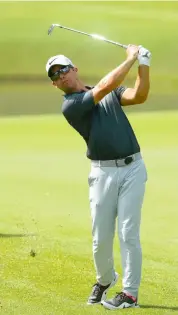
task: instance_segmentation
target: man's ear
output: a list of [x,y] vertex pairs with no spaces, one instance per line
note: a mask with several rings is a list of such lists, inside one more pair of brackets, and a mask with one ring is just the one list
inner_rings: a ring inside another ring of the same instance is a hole
[[78,68],[76,66],[75,68],[74,66],[73,71],[78,72]]

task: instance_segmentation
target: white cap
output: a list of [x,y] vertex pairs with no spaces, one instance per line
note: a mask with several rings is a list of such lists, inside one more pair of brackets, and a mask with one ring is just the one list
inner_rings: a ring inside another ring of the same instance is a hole
[[70,65],[74,66],[74,65],[70,59],[63,55],[57,55],[55,56],[54,56],[50,58],[49,59],[47,62],[46,66],[46,70],[49,75],[49,71],[52,66],[57,65]]

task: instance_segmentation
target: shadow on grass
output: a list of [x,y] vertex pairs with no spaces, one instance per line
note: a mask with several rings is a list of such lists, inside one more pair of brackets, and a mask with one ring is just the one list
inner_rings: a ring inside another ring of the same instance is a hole
[[177,307],[173,307],[169,306],[171,307],[167,306],[155,305],[140,305],[139,303],[140,307],[141,308],[150,309],[154,308],[152,309],[157,309],[170,310],[177,311],[178,309],[178,305]]
[[36,234],[24,233],[22,234],[0,234],[0,238],[8,238],[19,237],[23,237],[36,236]]

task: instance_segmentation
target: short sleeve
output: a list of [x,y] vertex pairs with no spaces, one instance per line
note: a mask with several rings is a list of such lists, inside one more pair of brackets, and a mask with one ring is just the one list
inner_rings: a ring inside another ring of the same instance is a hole
[[128,87],[122,86],[120,86],[114,90],[118,98],[118,99],[120,103],[121,99],[122,95],[127,88]]
[[92,111],[95,105],[93,95],[91,90],[86,92],[80,93],[75,93],[70,97],[65,100],[62,106],[62,111],[65,117],[70,121],[74,119],[74,120],[79,119],[86,115],[88,113]]

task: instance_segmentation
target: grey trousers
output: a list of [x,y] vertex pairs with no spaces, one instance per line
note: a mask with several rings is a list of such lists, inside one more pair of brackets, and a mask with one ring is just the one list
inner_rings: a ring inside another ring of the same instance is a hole
[[147,172],[142,158],[127,165],[120,167],[115,166],[111,167],[96,166],[92,165],[88,180],[89,182],[89,194],[91,211],[93,243],[93,252],[94,260],[97,276],[97,281],[102,285],[108,285],[114,278],[115,273],[113,257],[113,240],[115,232],[115,224],[118,223],[118,235],[120,243],[120,249],[122,265],[123,285],[123,292],[128,293],[133,296],[137,297],[141,278],[142,255],[140,241],[140,229],[141,209],[143,201],[145,189],[145,185],[147,178]]

